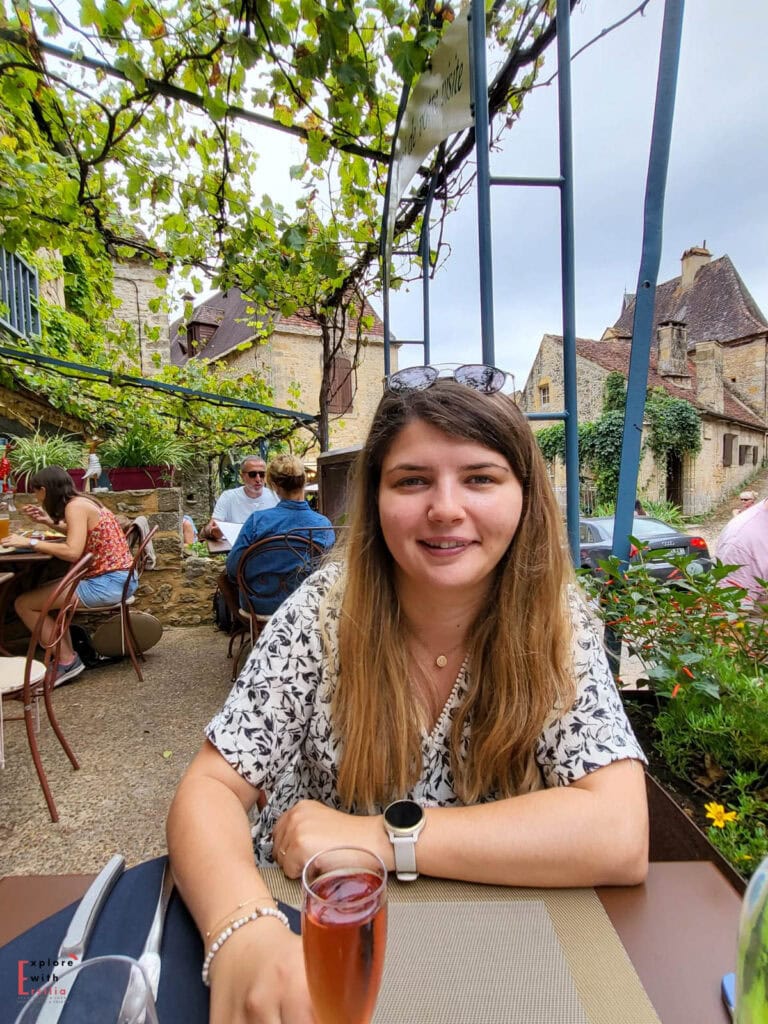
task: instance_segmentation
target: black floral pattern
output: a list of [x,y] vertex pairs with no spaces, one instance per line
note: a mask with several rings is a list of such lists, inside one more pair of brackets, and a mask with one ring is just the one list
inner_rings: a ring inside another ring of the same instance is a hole
[[[269,863],[272,858],[271,830],[279,816],[301,799],[314,799],[340,810],[336,782],[341,740],[333,732],[329,710],[337,663],[338,604],[332,584],[338,580],[339,569],[331,565],[312,575],[271,617],[221,711],[209,722],[205,733],[227,761],[249,782],[266,793],[267,803],[253,824],[254,847],[258,863]],[[572,588],[569,599],[573,624],[573,654],[578,696],[569,710],[554,709],[536,745],[535,756],[545,786],[566,785],[613,761],[630,758],[646,761],[629,724],[609,669],[596,625],[577,588]],[[461,803],[454,791],[449,745],[452,720],[466,690],[466,666],[462,666],[454,687],[432,732],[423,736],[423,770],[419,782],[407,796],[426,806],[449,806]],[[329,648],[324,650],[323,631]]]

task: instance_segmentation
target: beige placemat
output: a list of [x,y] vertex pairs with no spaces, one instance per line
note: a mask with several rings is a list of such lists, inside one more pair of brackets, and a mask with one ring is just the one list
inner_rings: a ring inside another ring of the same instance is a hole
[[[591,889],[542,889],[510,888],[421,878],[412,884],[390,881],[388,892],[389,903],[417,904],[421,903],[452,904],[439,907],[441,924],[431,937],[434,961],[439,963],[441,944],[435,936],[458,930],[457,903],[471,904],[493,902],[540,901],[546,908],[588,1022],[594,1024],[661,1024],[626,953],[596,893]],[[298,881],[286,879],[276,867],[261,869],[275,897],[298,908],[301,903],[301,889]],[[450,987],[456,992],[464,983],[464,972],[450,978]],[[406,1019],[418,1024],[428,1019],[411,1013]],[[426,979],[422,977],[418,992],[424,993]],[[395,944],[390,943],[387,955],[388,962]],[[417,998],[413,1008],[427,1003]],[[545,974],[540,983],[545,985],[549,978]],[[470,908],[461,907],[462,914]],[[556,1020],[546,1024],[560,1024]]]

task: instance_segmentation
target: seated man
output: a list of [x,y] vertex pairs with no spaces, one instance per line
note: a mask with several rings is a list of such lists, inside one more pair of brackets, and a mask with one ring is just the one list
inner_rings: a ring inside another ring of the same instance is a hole
[[[212,540],[220,540],[224,537],[216,521],[235,523],[244,523],[252,513],[274,507],[279,499],[265,486],[266,464],[260,455],[249,455],[240,464],[240,476],[243,482],[241,487],[228,489],[222,492],[215,505],[211,519],[199,530],[198,537],[199,541]],[[230,624],[230,633],[232,622],[236,622],[238,605],[236,589],[232,584],[224,570],[219,577],[217,586],[229,610]]]
[[[267,473],[267,481],[280,500],[274,508],[252,514],[243,527],[227,559],[227,573],[231,581],[236,583],[239,563],[246,549],[258,541],[287,534],[306,536],[324,548],[330,547],[335,542],[335,535],[329,519],[311,509],[304,497],[306,476],[303,464],[296,456],[281,455],[270,461]],[[251,563],[253,572],[249,582],[255,591],[264,590],[263,596],[251,599],[252,611],[264,615],[272,614],[292,589],[299,585],[311,569],[303,560],[304,552],[296,553],[284,550],[266,553]],[[288,573],[293,569],[297,570],[288,588],[278,590],[276,575]],[[241,593],[241,606],[246,607]]]
[[199,540],[221,540],[223,535],[215,520],[234,523],[244,523],[253,512],[264,510],[276,506],[278,498],[264,484],[266,473],[266,464],[259,455],[249,455],[241,462],[240,475],[243,482],[241,487],[228,489],[222,492],[215,504],[211,520],[199,530]]

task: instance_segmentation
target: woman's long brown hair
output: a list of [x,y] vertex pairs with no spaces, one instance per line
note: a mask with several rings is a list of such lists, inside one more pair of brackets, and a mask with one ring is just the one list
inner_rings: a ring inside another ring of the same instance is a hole
[[[340,579],[339,672],[332,700],[332,721],[342,745],[338,790],[346,807],[370,811],[406,794],[418,780],[421,768],[420,706],[410,678],[406,638],[394,583],[393,560],[384,542],[377,509],[382,462],[395,438],[407,423],[420,419],[451,436],[475,442],[505,456],[524,490],[520,526],[497,568],[489,599],[469,631],[469,688],[453,723],[450,744],[456,793],[467,804],[495,794],[511,795],[532,785],[536,771],[532,753],[544,723],[557,707],[569,707],[575,696],[570,650],[571,624],[567,608],[567,584],[572,579],[561,516],[537,445],[525,418],[509,396],[484,395],[447,379],[426,390],[384,394],[356,466],[353,499],[345,544],[344,571]],[[468,745],[461,739],[466,722],[472,726]]]

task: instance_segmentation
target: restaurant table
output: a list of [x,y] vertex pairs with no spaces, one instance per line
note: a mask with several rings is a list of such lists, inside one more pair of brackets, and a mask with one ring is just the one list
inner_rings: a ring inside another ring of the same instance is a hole
[[[646,883],[631,887],[597,887],[596,892],[662,1024],[727,1024],[729,1019],[719,995],[722,975],[735,969],[738,920],[741,902],[738,894],[710,862],[652,862]],[[9,876],[0,880],[0,946],[81,897],[91,880],[92,875],[67,875],[59,876]]]
[[0,572],[12,571],[16,574],[16,578],[0,586],[0,652],[8,654],[3,644],[5,618],[8,608],[13,583],[18,581],[19,575],[27,575],[35,562],[49,562],[54,556],[27,549],[0,551]]

